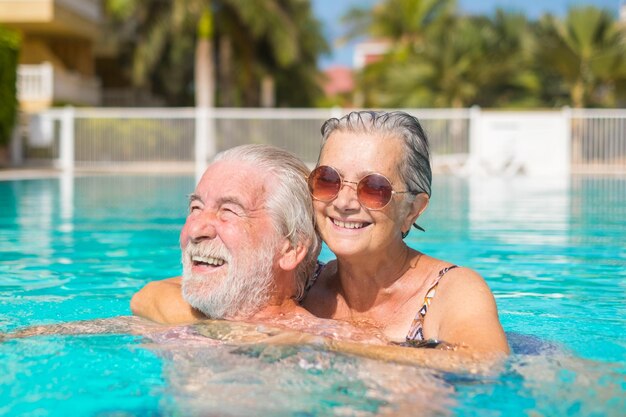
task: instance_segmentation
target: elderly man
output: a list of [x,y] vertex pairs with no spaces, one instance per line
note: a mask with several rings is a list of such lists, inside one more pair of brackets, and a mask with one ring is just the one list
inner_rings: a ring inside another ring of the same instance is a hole
[[[188,215],[180,236],[183,270],[182,277],[147,284],[131,301],[131,308],[135,314],[163,323],[178,324],[195,322],[207,318],[270,324],[335,338],[382,343],[374,328],[358,329],[347,323],[316,318],[297,303],[303,294],[308,278],[314,275],[321,244],[314,228],[311,199],[306,182],[308,171],[306,165],[287,151],[265,145],[245,145],[220,153],[207,169],[190,198]],[[100,333],[105,332],[158,333],[161,329],[127,317],[26,328],[9,336],[22,337],[46,334]],[[299,335],[295,340],[291,334],[288,342],[297,342]],[[218,326],[213,322],[205,322],[209,326]]]
[[[179,324],[196,322],[207,318],[270,324],[329,337],[381,343],[375,328],[356,328],[347,323],[316,318],[298,304],[309,278],[314,275],[321,244],[314,227],[311,198],[306,183],[308,170],[305,164],[287,151],[265,145],[245,145],[220,153],[207,169],[190,198],[188,215],[180,236],[183,270],[183,277],[149,283],[132,298],[131,308],[135,314],[163,323]],[[118,318],[33,327],[16,332],[10,337],[22,337],[42,334],[119,332],[140,333],[159,331],[152,326],[123,317]]]
[[180,235],[183,269],[183,277],[148,284],[131,300],[131,308],[134,314],[165,323],[186,323],[207,317],[219,319],[239,320],[271,318],[298,315],[311,316],[296,301],[303,293],[308,277],[313,275],[320,246],[312,218],[312,205],[306,182],[308,168],[289,152],[266,145],[245,145],[220,153],[207,169],[190,198],[188,217]]

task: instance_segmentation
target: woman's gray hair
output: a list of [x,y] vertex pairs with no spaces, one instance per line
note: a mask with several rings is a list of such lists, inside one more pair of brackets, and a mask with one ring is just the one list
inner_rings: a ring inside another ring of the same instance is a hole
[[382,111],[354,111],[339,119],[333,118],[326,121],[321,128],[322,138],[321,151],[329,137],[334,131],[379,135],[398,138],[402,140],[405,148],[404,157],[399,166],[400,176],[410,191],[421,192],[431,195],[432,172],[430,163],[429,148],[428,140],[424,131],[417,118],[401,111],[386,112]]
[[296,299],[302,298],[308,279],[313,276],[317,266],[317,259],[321,249],[321,241],[315,229],[312,200],[308,189],[307,180],[310,171],[303,162],[288,151],[268,145],[258,144],[251,144],[235,147],[220,153],[214,158],[214,162],[226,160],[230,161],[245,162],[257,167],[274,176],[275,183],[268,191],[266,201],[266,207],[274,225],[275,230],[279,236],[288,238],[294,249],[299,244],[308,249],[305,257],[296,270]]

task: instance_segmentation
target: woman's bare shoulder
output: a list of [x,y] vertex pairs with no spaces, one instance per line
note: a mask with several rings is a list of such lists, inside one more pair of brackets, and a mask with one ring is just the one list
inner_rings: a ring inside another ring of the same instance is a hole
[[494,299],[492,293],[485,279],[477,272],[471,268],[459,266],[448,270],[445,275],[439,282],[438,288],[441,293],[445,293],[447,299],[459,297],[460,298],[476,297],[479,302],[486,297],[490,300]]
[[335,310],[336,302],[337,286],[335,280],[337,269],[336,261],[331,261],[324,265],[323,269],[301,303],[302,306],[317,317],[329,318]]
[[422,254],[418,262],[422,264],[421,271],[429,274],[433,276],[434,280],[437,284],[438,291],[445,292],[460,291],[474,289],[483,291],[486,290],[490,291],[485,281],[481,275],[472,269],[459,264],[452,263],[423,254]]
[[437,329],[437,337],[454,344],[462,345],[477,351],[507,353],[509,350],[504,332],[499,321],[496,302],[493,294],[483,277],[472,269],[463,267],[449,270],[441,280],[437,288],[437,292],[429,311],[431,317],[426,320],[433,320],[431,327]]

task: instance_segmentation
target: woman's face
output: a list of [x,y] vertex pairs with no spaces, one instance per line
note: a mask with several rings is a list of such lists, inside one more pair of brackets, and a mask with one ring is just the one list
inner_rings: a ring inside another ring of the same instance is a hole
[[[336,256],[365,255],[369,253],[385,254],[385,249],[394,250],[401,241],[401,232],[409,229],[412,223],[413,210],[409,210],[408,205],[404,200],[403,194],[394,194],[388,205],[381,210],[368,210],[358,202],[355,184],[344,184],[336,198],[328,202],[314,200],[315,215],[319,231],[323,239]],[[334,132],[328,139],[321,153],[319,164],[334,167],[345,181],[357,182],[366,175],[372,173],[380,173],[390,180],[395,191],[406,191],[406,185],[401,181],[398,168],[404,148],[401,139],[358,133]]]

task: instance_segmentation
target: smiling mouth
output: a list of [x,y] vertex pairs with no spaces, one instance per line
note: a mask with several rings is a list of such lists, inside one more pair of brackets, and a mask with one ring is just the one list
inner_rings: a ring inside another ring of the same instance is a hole
[[360,229],[365,227],[371,224],[372,223],[362,222],[351,222],[343,221],[331,218],[332,223],[337,226],[341,228],[348,229]]
[[210,257],[198,256],[196,255],[191,257],[191,260],[194,266],[205,266],[218,267],[222,266],[225,262],[225,260],[220,258]]

